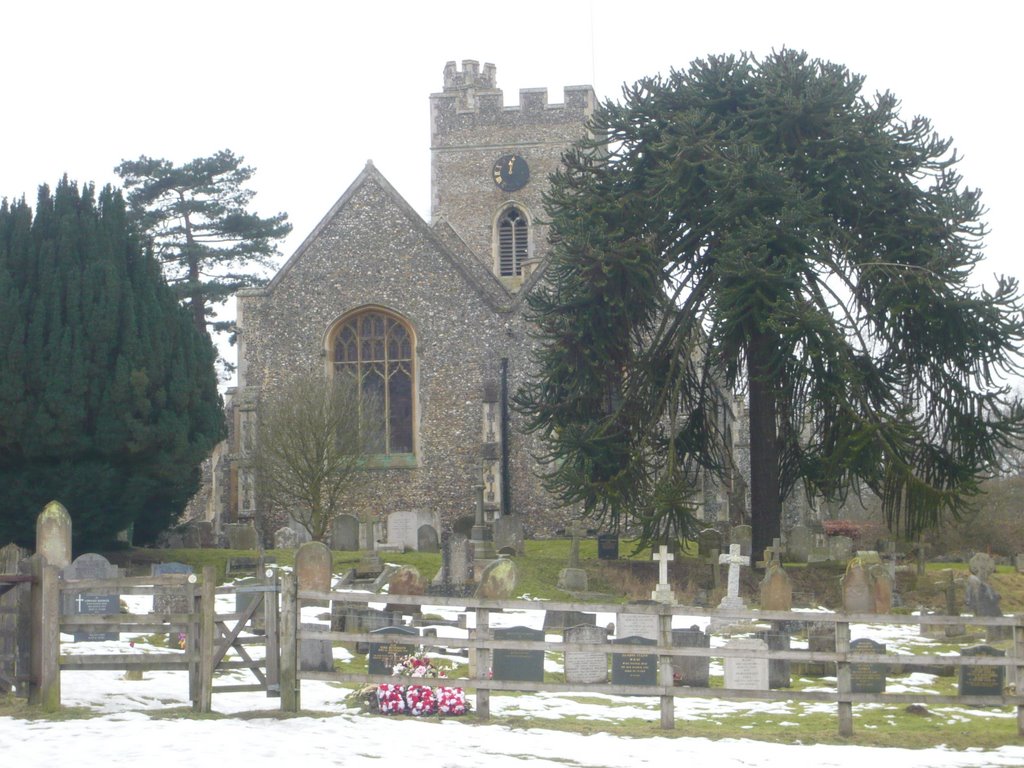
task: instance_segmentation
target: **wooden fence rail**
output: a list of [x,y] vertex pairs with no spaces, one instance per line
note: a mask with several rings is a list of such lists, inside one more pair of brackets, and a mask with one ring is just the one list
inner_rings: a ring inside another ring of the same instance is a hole
[[[536,691],[659,696],[662,728],[674,728],[674,698],[678,697],[836,703],[839,734],[847,736],[853,733],[853,705],[873,703],[889,704],[916,703],[1016,707],[1018,734],[1024,733],[1024,616],[995,617],[921,616],[737,610],[715,611],[686,606],[602,604],[544,601],[404,596],[389,599],[400,604],[456,608],[475,616],[475,627],[467,639],[410,637],[392,641],[462,648],[476,655],[470,678],[458,683],[477,692],[476,715],[483,720],[489,719],[491,691]],[[658,656],[657,684],[652,686],[497,680],[488,677],[492,652],[499,649],[552,652],[579,651]],[[365,632],[341,632],[303,627],[298,619],[301,604],[315,601],[365,606],[389,601],[387,596],[362,593],[298,591],[292,573],[282,577],[281,681],[283,710],[299,711],[301,704],[300,688],[302,679],[364,684],[395,683],[393,676],[300,670],[298,645],[305,640],[328,640],[334,642],[382,642],[382,635]],[[534,610],[645,614],[658,616],[660,638],[654,646],[621,643],[575,643],[498,639],[490,626],[491,613]],[[836,664],[837,680],[835,691],[761,690],[679,686],[673,684],[671,661],[675,657],[737,658]],[[1012,633],[1013,641],[1006,656],[951,656],[934,654],[868,653],[850,650],[851,626],[876,625],[966,625],[988,628],[1001,627]],[[673,616],[707,617],[733,625],[778,622],[835,625],[836,652],[825,651],[680,647],[672,646],[671,625]],[[859,693],[852,690],[851,665],[882,664],[889,668],[910,666],[917,668],[1004,667],[1008,686],[998,695],[951,695],[899,693]]]

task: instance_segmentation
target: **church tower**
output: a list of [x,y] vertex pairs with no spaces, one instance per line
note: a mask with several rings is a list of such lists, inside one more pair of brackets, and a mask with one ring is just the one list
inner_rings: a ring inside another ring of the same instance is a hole
[[453,61],[444,67],[443,92],[431,94],[431,224],[446,221],[493,274],[514,293],[547,251],[547,228],[543,221],[542,195],[548,185],[548,176],[558,168],[563,150],[584,135],[586,123],[598,103],[591,85],[564,87],[564,103],[548,104],[546,88],[520,89],[518,107],[504,107],[502,91],[496,87],[496,66],[486,63],[481,71],[478,61],[463,60],[461,72]]

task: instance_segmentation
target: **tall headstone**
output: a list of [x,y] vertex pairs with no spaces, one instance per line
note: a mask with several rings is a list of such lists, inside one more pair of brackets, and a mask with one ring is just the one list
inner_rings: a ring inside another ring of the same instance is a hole
[[[608,656],[606,652],[587,650],[572,650],[566,649],[564,655],[565,682],[587,684],[608,682]],[[608,642],[605,628],[592,625],[578,625],[564,629],[564,640],[565,644],[579,643],[603,644]]]
[[355,516],[348,514],[340,514],[332,521],[331,532],[331,551],[359,551],[359,521]]
[[519,515],[503,515],[492,522],[495,549],[499,551],[512,550],[516,556],[525,554],[525,534],[522,519]]
[[[724,666],[725,672],[725,681],[724,685],[726,689],[754,690],[769,690],[769,666],[767,658],[740,655],[726,657]],[[765,640],[737,638],[729,641],[724,647],[731,650],[752,651],[765,651],[769,648]]]
[[813,542],[813,537],[811,531],[805,526],[799,525],[792,528],[786,538],[786,545],[787,557],[789,561],[803,563],[807,562]]
[[36,553],[45,557],[48,564],[61,569],[71,564],[71,545],[72,523],[71,518],[67,510],[58,501],[51,501],[44,508],[37,518],[36,533]]
[[[332,563],[330,549],[321,542],[307,542],[297,549],[295,560],[295,569],[298,591],[307,591],[328,592],[331,588]],[[300,669],[306,671],[333,671],[333,654],[331,640],[303,640],[300,642],[299,661]],[[313,624],[304,624],[303,629],[322,629],[323,627]]]
[[723,539],[721,532],[713,528],[708,528],[700,531],[698,535],[698,548],[699,556],[705,560],[711,560],[713,552],[716,559],[719,553],[724,552]]
[[875,605],[867,569],[857,558],[850,562],[844,575],[841,580],[843,603],[844,611],[849,614],[874,613]]
[[[62,577],[66,583],[66,588],[62,592],[63,601],[62,612],[66,615],[115,615],[120,613],[120,595],[115,591],[78,591],[74,589],[74,582],[84,580],[101,580],[116,579],[119,575],[118,568],[110,563],[106,558],[98,554],[87,553],[80,556],[62,570]],[[118,632],[105,632],[101,630],[87,629],[74,632],[75,642],[94,642],[120,639]]]
[[760,585],[760,608],[765,611],[790,611],[792,607],[793,590],[791,581],[781,565],[775,560],[768,567]]
[[732,544],[738,544],[740,548],[740,554],[749,558],[752,550],[752,527],[748,525],[738,525],[732,527],[730,534],[730,552]]

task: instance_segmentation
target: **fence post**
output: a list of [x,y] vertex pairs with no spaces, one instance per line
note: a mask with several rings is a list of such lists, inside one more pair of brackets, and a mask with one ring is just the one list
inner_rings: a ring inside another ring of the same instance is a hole
[[267,698],[280,696],[280,665],[279,632],[278,582],[275,571],[269,569],[263,574],[267,587],[264,593],[264,618],[266,645],[265,650],[267,693]]
[[[1024,623],[1020,619],[1020,614],[1016,614],[1018,620],[1013,629],[1015,666],[1015,692],[1018,697],[1024,695]],[[1017,704],[1017,727],[1019,736],[1024,736],[1024,705]]]
[[203,569],[203,580],[201,588],[201,607],[199,641],[200,659],[200,686],[198,706],[198,712],[209,713],[212,709],[212,694],[214,670],[215,622],[216,569],[206,565]]
[[[672,615],[668,605],[662,607],[662,612],[659,616],[659,645],[666,647],[672,647]],[[668,730],[674,729],[674,696],[662,694],[660,698],[661,720],[661,728]],[[674,685],[672,663],[672,657],[668,655],[659,655],[659,670],[658,681],[661,686],[670,688]]]
[[847,658],[850,648],[850,626],[848,621],[841,621],[836,623],[836,653],[841,654],[844,660],[837,662],[838,721],[839,736],[848,737],[853,735],[852,701],[844,698],[850,694],[852,684],[850,664]]
[[31,679],[29,683],[29,704],[39,706],[46,712],[57,712],[60,708],[61,693],[59,659],[60,631],[60,587],[58,569],[47,564],[46,558],[38,554],[30,558],[33,581],[31,589]]
[[199,637],[201,629],[202,602],[201,597],[201,588],[192,574],[187,587],[190,595],[190,607],[188,625],[186,636],[186,654],[189,661],[188,665],[189,685],[189,697],[194,711],[199,711],[200,707],[201,686],[200,681],[201,677],[200,644]]
[[[491,672],[491,650],[485,645],[490,637],[489,624],[489,610],[480,606],[476,610],[476,628],[475,632],[476,648],[476,678],[487,680]],[[489,720],[490,712],[490,688],[481,689],[477,687],[477,715],[480,720]]]
[[296,576],[294,572],[282,573],[281,582],[282,591],[280,621],[280,670],[279,674],[281,705],[281,710],[287,712],[298,712],[300,707],[300,683],[298,677],[298,608]]

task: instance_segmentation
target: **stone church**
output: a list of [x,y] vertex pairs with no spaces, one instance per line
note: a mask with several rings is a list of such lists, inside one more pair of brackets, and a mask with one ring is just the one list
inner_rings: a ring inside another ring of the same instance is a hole
[[[430,95],[431,197],[430,222],[424,221],[370,162],[266,287],[238,294],[238,387],[230,394],[231,440],[217,455],[215,507],[208,516],[222,522],[261,521],[255,482],[245,462],[261,397],[288,371],[320,367],[326,376],[355,372],[366,392],[383,404],[383,436],[369,462],[366,479],[346,502],[347,511],[360,522],[362,546],[372,546],[392,512],[414,511],[438,529],[450,529],[455,520],[473,514],[481,485],[488,520],[517,515],[527,535],[541,535],[565,527],[570,513],[557,509],[541,487],[533,457],[538,446],[518,429],[520,417],[509,409],[510,398],[530,373],[530,339],[524,315],[525,299],[540,277],[548,246],[541,197],[563,151],[583,134],[597,102],[591,86],[566,86],[561,103],[549,103],[546,89],[520,89],[518,106],[505,106],[494,65],[467,61],[445,65],[442,91]],[[727,492],[708,487],[704,494],[706,520],[728,520]]]

